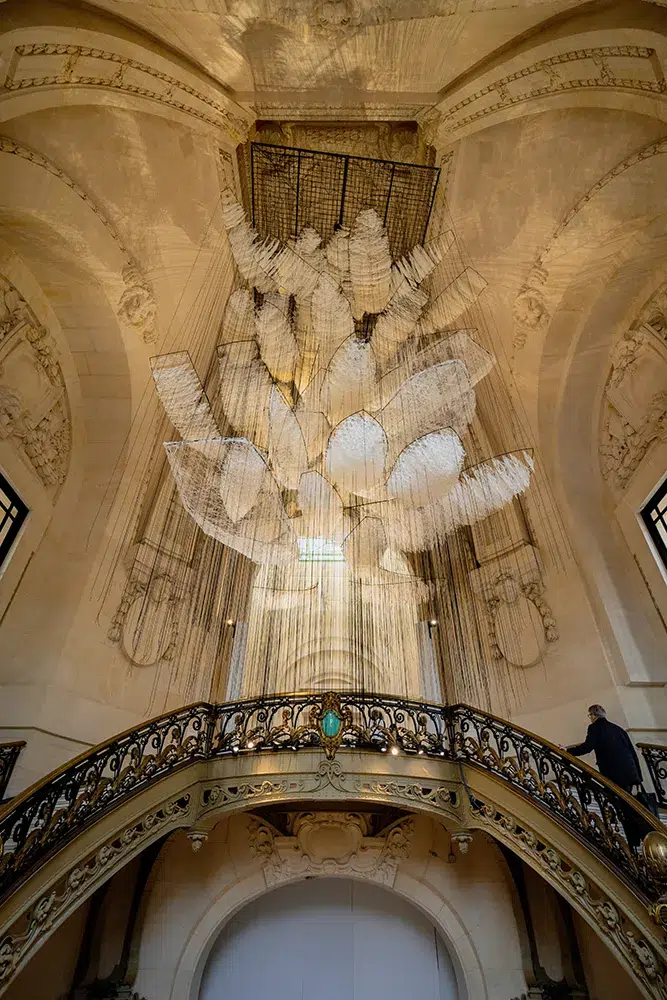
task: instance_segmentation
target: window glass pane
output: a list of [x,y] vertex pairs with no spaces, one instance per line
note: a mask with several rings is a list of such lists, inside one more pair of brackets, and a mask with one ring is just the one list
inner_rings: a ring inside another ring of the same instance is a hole
[[0,568],[8,558],[13,545],[28,514],[28,508],[3,474],[0,471]]
[[640,515],[645,525],[657,555],[663,565],[667,568],[667,479],[656,488],[651,497],[640,511]]

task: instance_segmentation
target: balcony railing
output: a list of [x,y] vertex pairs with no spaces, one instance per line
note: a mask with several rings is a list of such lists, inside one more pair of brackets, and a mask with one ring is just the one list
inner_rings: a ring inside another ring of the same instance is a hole
[[[487,772],[512,786],[592,849],[646,902],[655,902],[667,888],[637,848],[647,832],[665,828],[629,796],[590,768],[548,742],[501,719],[465,705],[445,706],[370,694],[317,694],[274,696],[219,705],[200,703],[166,714],[122,734],[84,754],[52,773],[0,810],[0,898],[6,897],[40,865],[103,815],[163,777],[194,762],[236,755],[322,749],[328,757],[350,749],[390,754],[416,755],[459,763],[465,784],[464,765]],[[471,794],[473,809],[483,807]]]
[[660,806],[667,809],[667,746],[647,743],[638,743],[637,746],[640,750],[648,768],[658,801]]
[[25,741],[11,741],[13,742],[0,743],[0,802],[5,797],[5,793],[15,765],[21,751],[25,745]]

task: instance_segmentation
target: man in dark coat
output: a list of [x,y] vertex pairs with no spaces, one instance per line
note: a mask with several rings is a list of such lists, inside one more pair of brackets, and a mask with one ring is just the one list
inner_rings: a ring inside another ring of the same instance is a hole
[[[574,756],[581,756],[594,751],[598,768],[602,775],[614,782],[630,795],[635,785],[641,784],[642,776],[638,757],[635,748],[626,731],[619,726],[607,720],[604,708],[599,705],[591,705],[588,710],[590,722],[585,742],[565,749]],[[624,827],[629,845],[635,849],[639,849],[642,839],[650,828],[642,817],[632,808],[624,804],[619,804],[619,817]]]
[[643,781],[638,757],[634,746],[626,731],[619,726],[607,720],[605,710],[599,705],[591,705],[588,710],[590,722],[585,742],[567,748],[569,753],[576,756],[581,756],[594,751],[598,768],[602,775],[614,782],[630,794],[633,787]]

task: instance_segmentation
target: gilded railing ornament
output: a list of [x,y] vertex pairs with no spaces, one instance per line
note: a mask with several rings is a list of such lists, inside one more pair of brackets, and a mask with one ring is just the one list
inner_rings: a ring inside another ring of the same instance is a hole
[[333,759],[342,742],[345,732],[350,729],[352,724],[350,708],[342,708],[340,696],[333,692],[327,692],[322,696],[321,705],[313,709],[312,718],[319,730],[320,742],[328,760]]
[[[653,830],[644,837],[642,844],[642,854],[650,870],[654,872],[657,879],[664,884],[667,877],[667,835],[661,831]],[[649,912],[654,922],[667,930],[667,894],[663,894],[649,908]]]

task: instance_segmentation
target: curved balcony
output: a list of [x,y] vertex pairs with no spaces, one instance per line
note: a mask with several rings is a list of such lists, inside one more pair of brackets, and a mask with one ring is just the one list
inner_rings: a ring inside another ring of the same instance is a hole
[[[64,765],[6,805],[0,812],[0,953],[0,990],[43,942],[44,934],[81,902],[82,885],[88,894],[131,854],[174,829],[186,828],[194,845],[225,811],[241,811],[266,802],[296,802],[323,799],[382,801],[437,814],[460,830],[482,828],[538,869],[591,920],[610,923],[610,905],[625,931],[626,951],[616,942],[615,946],[641,983],[662,981],[667,880],[665,827],[638,803],[592,769],[546,741],[506,721],[466,705],[443,706],[379,695],[329,693],[272,696],[220,705],[198,703],[161,716],[119,735]],[[645,951],[636,953],[637,940]]]

